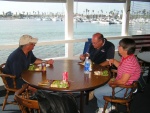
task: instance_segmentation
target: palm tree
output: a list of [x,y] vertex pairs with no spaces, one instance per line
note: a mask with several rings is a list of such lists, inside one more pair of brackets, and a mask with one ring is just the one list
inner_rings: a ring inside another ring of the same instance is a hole
[[94,10],[92,10],[93,15],[92,17],[94,20]]
[[103,10],[101,10],[102,16],[100,17],[103,17]]
[[5,13],[3,10],[3,15],[4,17]]
[[35,13],[35,11],[33,11],[33,16]]
[[86,9],[86,17],[87,15],[88,9]]
[[99,18],[99,10],[98,13],[97,17]]
[[88,18],[89,18],[89,14],[90,10],[87,9],[88,14]]
[[37,11],[38,17],[40,17],[40,13],[41,12]]

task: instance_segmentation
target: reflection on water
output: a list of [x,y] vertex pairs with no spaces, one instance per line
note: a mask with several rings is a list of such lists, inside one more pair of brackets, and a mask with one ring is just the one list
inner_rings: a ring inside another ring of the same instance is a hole
[[[39,21],[32,19],[18,19],[14,20],[0,20],[0,29],[1,27],[0,33],[1,35],[0,40],[0,44],[7,44],[11,42],[11,43],[15,43],[17,44],[20,37],[24,34],[28,34],[38,38],[40,42],[41,41],[46,41],[57,40],[61,40],[65,38],[64,30],[65,32],[64,22],[62,21],[55,22],[51,21]],[[99,32],[103,33],[105,37],[112,36],[117,36],[121,35],[121,25],[113,24],[115,25],[105,25],[97,24],[87,23],[81,22],[83,23],[74,23],[74,37],[75,39],[84,38],[88,38],[92,37],[92,34],[96,33],[94,32]]]
[[[1,27],[0,34],[0,44],[18,44],[19,38],[24,34],[28,34],[39,39],[38,42],[47,41],[57,40],[61,40],[65,38],[65,32],[64,34],[65,29],[64,22],[62,21],[55,22],[51,21],[39,21],[32,19],[23,19],[21,20],[17,19],[15,20],[0,20],[0,29]],[[103,36],[105,37],[116,36],[120,36],[121,34],[121,24],[103,25],[99,24],[95,24],[87,22],[83,22],[81,23],[74,23],[74,38],[76,39],[91,38],[94,33],[96,32],[100,32],[105,35]],[[65,44],[59,44],[57,45],[39,46],[35,46],[34,53],[37,57],[45,59],[44,58],[60,57],[65,56]],[[80,42],[82,43],[74,43],[74,55],[78,55],[82,53],[83,51],[84,46],[84,42]],[[0,63],[1,63],[5,62],[8,56],[14,49],[9,49],[11,50],[0,50],[1,57],[0,59]],[[130,33],[136,34],[137,30],[140,26],[141,25],[135,24],[131,26],[130,27],[129,33],[132,34]],[[113,42],[116,47],[115,49],[117,49],[118,44],[119,40],[111,40],[111,42]],[[150,23],[148,23],[144,26],[145,28],[143,29],[148,29],[148,27],[150,24]],[[133,27],[134,29],[131,28]]]

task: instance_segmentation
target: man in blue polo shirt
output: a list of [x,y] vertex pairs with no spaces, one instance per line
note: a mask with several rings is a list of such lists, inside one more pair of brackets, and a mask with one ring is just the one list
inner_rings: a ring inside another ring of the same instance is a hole
[[[107,59],[111,59],[114,58],[115,48],[114,44],[106,40],[108,39],[104,38],[102,34],[100,33],[95,33],[92,38],[92,40],[88,50],[88,53],[87,53],[92,62],[94,62],[96,64],[100,64],[101,66],[105,66],[109,65],[109,61],[108,63]],[[87,55],[83,54],[79,56],[81,57],[80,58],[81,60],[85,60],[85,56]]]
[[[80,59],[84,61],[87,55],[88,57],[89,55],[89,60],[90,58],[92,62],[96,64],[98,64],[102,66],[107,66],[109,65],[109,61],[106,59],[110,59],[114,58],[115,48],[114,44],[106,40],[108,39],[104,38],[102,34],[100,33],[95,33],[92,38],[91,43],[88,49],[88,52],[85,54],[80,55]],[[94,96],[94,95],[92,90],[89,94],[89,100],[91,100]]]
[[[37,38],[33,38],[32,36],[28,35],[25,35],[21,36],[21,37],[19,41],[19,47],[10,54],[6,62],[6,64],[3,70],[3,73],[6,74],[10,74],[16,76],[16,82],[17,88],[21,88],[24,83],[24,82],[21,77],[21,74],[23,71],[28,69],[30,64],[41,64],[42,62],[42,60],[38,58],[35,57],[32,51],[34,48],[34,47],[38,40]],[[8,85],[11,87],[13,87],[13,84],[11,79],[7,79]],[[46,61],[47,64],[53,64],[54,61],[51,59]]]

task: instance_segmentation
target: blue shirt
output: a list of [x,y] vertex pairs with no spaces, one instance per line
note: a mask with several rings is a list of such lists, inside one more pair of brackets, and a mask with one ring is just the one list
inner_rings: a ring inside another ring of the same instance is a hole
[[107,60],[105,59],[110,59],[114,58],[115,51],[115,47],[113,43],[110,42],[105,39],[104,40],[104,44],[101,48],[97,49],[94,48],[91,42],[88,53],[90,54],[90,57],[91,61],[95,63],[95,64],[99,64],[105,61]]
[[[10,54],[6,62],[6,64],[3,70],[3,73],[8,74],[10,74],[16,76],[17,79],[20,79],[21,78],[21,74],[23,71],[28,69],[30,64],[34,63],[37,58],[35,57],[32,51],[29,52],[27,56],[26,56],[20,47],[17,48],[17,49]],[[13,85],[11,84],[13,83],[10,83],[11,80],[6,80],[9,81],[9,85],[10,84],[9,86]]]

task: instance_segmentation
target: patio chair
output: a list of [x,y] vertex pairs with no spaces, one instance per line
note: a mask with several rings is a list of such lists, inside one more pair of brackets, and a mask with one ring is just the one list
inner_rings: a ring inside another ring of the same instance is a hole
[[143,75],[144,75],[146,70],[145,69],[144,70],[145,66],[143,68],[143,65],[145,65],[143,61],[137,58],[139,63],[141,67],[141,73],[140,77],[138,81],[139,85],[138,83],[139,87],[138,85],[138,91],[143,92],[146,85],[146,81]]
[[[126,105],[127,109],[127,112],[130,113],[129,105],[131,101],[133,98],[133,94],[137,92],[138,82],[136,81],[134,82],[132,83],[134,84],[128,85],[111,85],[112,89],[112,96],[105,96],[103,97],[105,101],[104,110],[103,108],[103,113],[105,113],[105,111],[109,102],[112,103],[114,103],[116,111],[117,109],[117,104],[119,104]],[[126,89],[124,90],[126,90],[125,93],[122,98],[118,97],[115,96],[115,92],[116,94],[115,89],[115,88],[119,87]],[[131,90],[129,93],[128,90],[131,89]]]
[[15,92],[15,99],[17,102],[19,107],[22,112],[23,113],[34,113],[32,112],[40,113],[40,109],[39,104],[37,100],[35,100],[29,99],[32,97],[32,93],[28,90],[28,84],[24,84],[23,87]]
[[91,43],[91,37],[90,39],[89,37],[87,42],[85,42],[83,53],[84,55],[87,51],[88,52],[89,47]]
[[[6,63],[0,65],[0,77],[1,77],[4,84],[4,88],[6,89],[6,93],[4,101],[2,106],[2,110],[4,110],[6,104],[16,104],[16,102],[14,102],[14,100],[8,102],[7,100],[9,95],[11,92],[16,93],[14,92],[18,90],[16,87],[16,80],[15,82],[16,77],[12,75],[4,74],[2,72],[3,67],[4,69],[5,64]],[[9,87],[6,79],[12,79],[14,87]]]
[[[138,86],[139,81],[136,81],[134,82],[130,85],[111,85],[112,89],[112,96],[105,96],[103,97],[105,101],[105,103],[103,113],[105,113],[105,111],[107,108],[108,102],[113,103],[115,103],[115,107],[117,111],[117,104],[121,104],[126,105],[127,109],[127,112],[129,113],[130,111],[129,106],[130,102],[133,98],[133,94],[137,92]],[[115,96],[116,92],[115,93],[115,88],[118,88],[116,87],[120,87],[125,89],[126,90],[124,96],[123,94],[122,98],[118,97]],[[117,70],[113,69],[111,70],[112,74],[112,76],[114,79],[117,75]],[[128,90],[129,90],[131,89],[131,90],[129,93]]]

